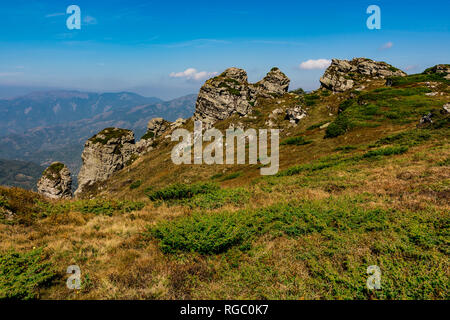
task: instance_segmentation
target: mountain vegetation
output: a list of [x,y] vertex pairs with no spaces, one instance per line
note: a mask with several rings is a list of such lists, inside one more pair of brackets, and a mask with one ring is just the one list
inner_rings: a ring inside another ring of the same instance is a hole
[[[280,130],[280,170],[273,176],[260,176],[260,164],[218,165],[173,165],[170,155],[176,143],[168,139],[171,129],[154,138],[153,149],[92,186],[86,199],[50,200],[36,193],[16,188],[0,188],[0,295],[11,287],[19,298],[76,299],[449,299],[450,173],[450,105],[449,71],[445,66],[432,68],[421,74],[407,75],[396,68],[366,59],[356,59],[349,61],[335,60],[325,73],[323,87],[310,93],[287,91],[285,76],[277,68],[264,79],[264,87],[280,90],[276,94],[256,95],[242,70],[234,68],[223,73],[228,76],[238,75],[244,82],[227,82],[228,86],[239,91],[238,96],[216,81],[206,82],[196,107],[197,118],[204,113],[220,132],[231,127],[248,128],[276,128]],[[83,288],[71,291],[65,287],[66,267],[75,264],[81,267]],[[366,287],[367,267],[376,264],[381,270],[381,290],[371,290]],[[11,254],[28,267],[16,272],[2,264]],[[32,283],[24,282],[21,276],[38,267],[40,276]],[[191,118],[179,126],[192,132],[194,124]],[[233,113],[224,109],[227,101],[235,101]],[[239,104],[251,94],[254,104]],[[222,111],[219,117],[213,118],[215,107]],[[49,260],[53,268],[46,268]]]

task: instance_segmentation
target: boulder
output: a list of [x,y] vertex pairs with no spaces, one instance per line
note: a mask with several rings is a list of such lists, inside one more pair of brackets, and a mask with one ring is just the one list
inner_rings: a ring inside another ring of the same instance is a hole
[[331,64],[320,79],[321,87],[336,92],[343,92],[352,89],[355,85],[359,85],[366,80],[375,79],[383,79],[395,76],[406,76],[406,73],[384,62],[379,62],[364,58],[356,58],[350,61],[346,60],[333,59]]
[[285,119],[289,120],[291,123],[296,124],[302,119],[307,116],[307,114],[305,110],[300,107],[302,106],[296,106],[293,108],[287,109],[286,111],[286,115]]
[[450,103],[446,103],[446,105],[445,103],[440,111],[441,114],[445,115],[450,114]]
[[44,171],[41,177],[37,183],[37,189],[39,193],[48,198],[55,199],[68,199],[72,198],[72,181],[71,174],[68,168],[62,163],[58,162],[54,162],[46,169]]
[[78,176],[79,186],[75,193],[75,197],[82,197],[89,187],[100,181],[106,180],[114,173],[120,170],[131,162],[135,156],[135,141],[133,132],[129,130],[116,128],[106,128],[86,141],[82,156],[83,165]]

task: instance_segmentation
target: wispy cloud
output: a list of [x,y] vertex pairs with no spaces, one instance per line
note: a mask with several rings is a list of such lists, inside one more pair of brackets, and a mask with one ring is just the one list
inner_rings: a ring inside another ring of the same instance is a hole
[[230,44],[231,42],[229,41],[217,39],[195,39],[193,40],[192,40],[181,42],[166,44],[163,46],[170,48],[187,47],[194,46],[199,47],[203,47],[220,44]]
[[97,20],[96,18],[92,16],[86,15],[83,19],[83,25],[95,25],[97,24]]
[[0,77],[8,77],[15,76],[23,74],[23,72],[0,72]]
[[62,12],[56,12],[58,13],[53,13],[45,15],[45,18],[49,18],[61,16],[62,16],[66,14]]
[[324,69],[328,67],[331,63],[331,60],[327,59],[319,59],[313,60],[315,59],[312,59],[305,61],[300,64],[300,69],[310,70],[317,69]]
[[418,68],[418,65],[410,65],[406,67],[405,66],[405,71],[408,71],[413,70]]
[[390,41],[382,45],[381,49],[388,49],[392,48],[394,44],[392,44],[394,43]]
[[169,77],[176,78],[185,78],[191,80],[200,80],[217,75],[218,73],[219,72],[214,72],[198,71],[194,68],[189,68],[184,71],[175,73],[175,72],[170,73]]
[[286,41],[268,40],[253,40],[250,42],[258,44],[275,45],[291,45],[298,46],[305,45],[305,43],[296,41]]

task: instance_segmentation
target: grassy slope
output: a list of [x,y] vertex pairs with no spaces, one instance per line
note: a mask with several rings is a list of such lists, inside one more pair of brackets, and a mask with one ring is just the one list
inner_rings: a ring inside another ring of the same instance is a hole
[[[173,166],[170,160],[171,143],[161,141],[156,151],[138,160],[109,181],[101,196],[143,201],[145,207],[130,201],[119,205],[108,200],[43,203],[25,222],[0,224],[1,252],[11,248],[22,252],[44,246],[59,276],[51,285],[40,290],[40,296],[47,298],[164,298],[168,299],[195,298],[349,299],[398,298],[449,299],[449,268],[448,251],[449,229],[449,136],[448,120],[440,126],[416,129],[419,117],[430,111],[437,111],[449,98],[448,84],[430,90],[425,83],[400,83],[397,87],[377,90],[383,83],[370,82],[367,91],[331,95],[315,92],[319,99],[307,98],[309,116],[296,127],[290,127],[281,114],[275,122],[283,129],[282,139],[300,136],[313,143],[305,145],[282,145],[280,151],[280,175],[261,178],[257,165],[225,166]],[[296,105],[298,96],[286,95],[278,100],[265,100],[255,110],[256,119],[244,118],[236,120],[251,126],[263,126],[270,112],[276,108]],[[350,122],[345,133],[332,139],[324,139],[326,129],[321,129],[314,125],[336,121],[339,105],[351,97],[353,102],[342,113]],[[64,270],[72,263],[81,266],[85,286],[76,293],[65,288]],[[167,199],[152,202],[146,195],[173,183],[191,183],[197,181],[216,182],[223,190],[211,185],[202,189],[183,186],[157,193]],[[367,267],[374,264],[381,267],[383,289],[375,292],[366,290]],[[217,124],[223,130],[235,118]],[[439,96],[426,96],[431,91],[445,92]]]

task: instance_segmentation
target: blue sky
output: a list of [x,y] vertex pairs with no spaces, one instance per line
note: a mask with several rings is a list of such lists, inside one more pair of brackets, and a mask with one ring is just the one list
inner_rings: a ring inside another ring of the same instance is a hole
[[[0,86],[48,87],[96,91],[132,91],[145,95],[168,99],[191,93],[196,93],[206,78],[231,66],[245,68],[251,81],[258,81],[272,66],[279,66],[291,79],[291,88],[303,87],[308,90],[317,88],[323,69],[301,69],[300,64],[308,60],[339,58],[349,59],[362,56],[388,62],[410,73],[416,73],[437,63],[450,63],[450,1],[344,1],[284,1],[243,0],[213,1],[140,1],[136,0],[82,1],[32,1],[15,0],[0,2]],[[81,7],[82,30],[68,30],[66,8],[73,4]],[[366,27],[367,7],[374,4],[381,8],[381,30],[370,30]]]

